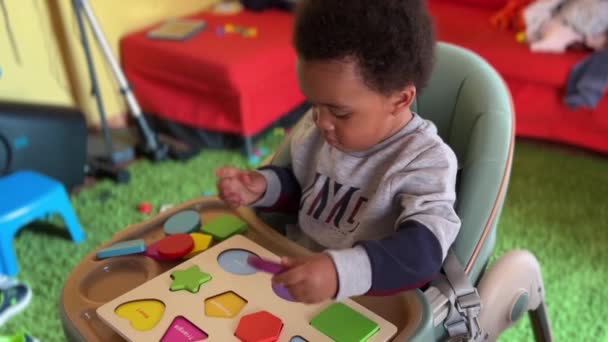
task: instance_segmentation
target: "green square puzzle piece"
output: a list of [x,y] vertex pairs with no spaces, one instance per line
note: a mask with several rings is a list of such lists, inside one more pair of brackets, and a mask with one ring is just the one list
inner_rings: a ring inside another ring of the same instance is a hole
[[238,218],[234,216],[228,215],[221,215],[215,219],[203,225],[201,230],[205,233],[213,236],[217,241],[221,241],[226,239],[236,234],[244,233],[247,229],[247,223]]
[[334,303],[328,307],[311,320],[310,324],[323,333],[332,339],[337,342],[364,342],[371,338],[374,334],[378,332],[379,328],[378,324],[344,304],[340,303]]

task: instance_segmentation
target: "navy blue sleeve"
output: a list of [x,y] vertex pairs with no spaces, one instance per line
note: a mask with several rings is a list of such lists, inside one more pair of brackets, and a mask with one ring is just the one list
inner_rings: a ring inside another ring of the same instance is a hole
[[277,175],[280,184],[278,200],[273,204],[267,207],[262,207],[258,208],[264,211],[281,212],[287,214],[297,214],[299,208],[301,196],[302,194],[300,185],[291,167],[265,166],[260,168],[260,170],[271,170]]
[[370,260],[372,272],[372,285],[367,295],[389,295],[398,292],[418,288],[432,280],[440,271],[442,264],[443,254],[441,245],[435,236],[425,225],[413,220],[408,220],[401,224],[398,231],[385,239],[375,241],[371,240],[358,243],[365,248]]

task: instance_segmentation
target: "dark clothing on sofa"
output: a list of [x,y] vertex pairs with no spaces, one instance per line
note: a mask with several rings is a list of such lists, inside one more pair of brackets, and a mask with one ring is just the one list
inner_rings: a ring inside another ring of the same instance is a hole
[[576,64],[570,73],[567,86],[567,90],[565,98],[565,102],[570,108],[575,109],[582,107],[594,109],[600,101],[606,91],[608,84],[608,48],[596,52]]

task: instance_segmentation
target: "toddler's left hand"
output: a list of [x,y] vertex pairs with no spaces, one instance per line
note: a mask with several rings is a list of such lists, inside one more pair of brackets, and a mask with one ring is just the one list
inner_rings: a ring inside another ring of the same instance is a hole
[[330,256],[324,253],[319,253],[314,255],[298,259],[294,259],[283,257],[281,261],[282,265],[289,269],[274,276],[272,281],[285,287],[296,301],[311,304],[318,303],[328,299],[332,299],[336,296],[338,289],[338,275],[333,261]]

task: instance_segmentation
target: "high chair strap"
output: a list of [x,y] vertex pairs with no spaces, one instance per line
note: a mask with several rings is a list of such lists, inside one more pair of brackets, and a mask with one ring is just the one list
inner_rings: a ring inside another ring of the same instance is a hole
[[472,285],[465,272],[463,267],[451,249],[450,250],[443,265],[445,276],[440,276],[425,293],[431,302],[435,316],[435,326],[442,322],[449,335],[449,341],[477,341],[483,339],[483,333],[479,324],[478,318],[481,308],[481,299],[476,288]]

